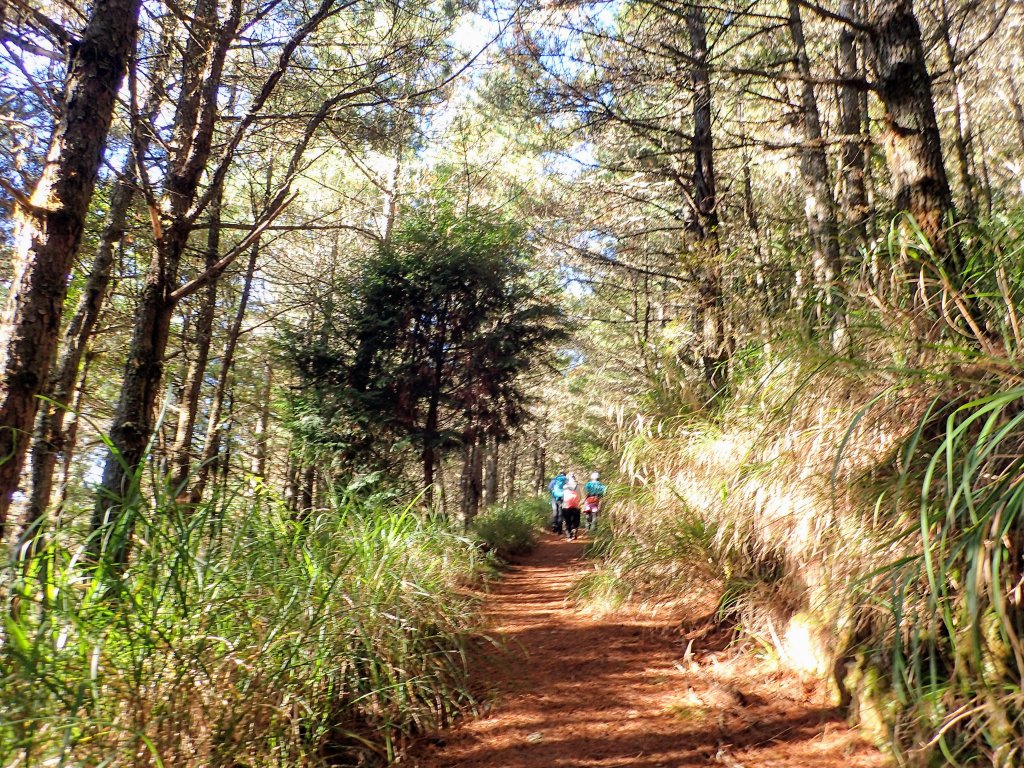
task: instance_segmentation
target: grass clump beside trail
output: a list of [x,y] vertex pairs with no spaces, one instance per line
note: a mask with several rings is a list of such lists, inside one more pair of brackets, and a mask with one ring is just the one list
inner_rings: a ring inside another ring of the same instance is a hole
[[530,497],[520,499],[509,504],[490,507],[473,521],[472,531],[484,544],[500,558],[507,559],[511,556],[526,554],[533,550],[537,542],[541,531],[550,518],[551,508],[546,498]]
[[102,555],[98,566],[86,565],[88,545],[67,535],[43,542],[27,564],[8,565],[5,580],[14,585],[16,609],[7,616],[0,659],[0,693],[4,710],[0,726],[0,761],[3,765],[268,766],[368,765],[392,762],[409,735],[439,727],[473,702],[467,686],[466,648],[477,623],[474,599],[467,589],[483,566],[477,545],[444,523],[426,520],[406,510],[348,504],[298,523],[264,498],[225,514],[215,503],[187,512],[169,507],[131,510],[135,533],[129,564],[120,566]]

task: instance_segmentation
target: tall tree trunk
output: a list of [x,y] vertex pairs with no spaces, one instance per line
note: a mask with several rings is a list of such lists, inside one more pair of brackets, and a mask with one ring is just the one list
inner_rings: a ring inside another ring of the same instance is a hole
[[56,515],[57,521],[55,527],[59,530],[62,526],[60,520],[67,501],[71,478],[72,468],[81,421],[81,413],[91,365],[96,356],[96,351],[88,350],[85,355],[81,367],[79,381],[70,405],[71,419],[62,432],[60,479],[57,492]]
[[[192,448],[199,401],[209,359],[217,301],[218,280],[214,278],[207,283],[195,322],[192,355],[184,378],[182,396],[179,402],[179,414],[174,440],[171,447],[172,474],[171,485],[177,494],[183,491],[191,468]],[[222,190],[218,190],[211,203],[205,262],[205,269],[212,269],[219,259],[220,253]]]
[[869,4],[868,21],[878,93],[884,107],[883,143],[892,182],[895,208],[910,213],[932,246],[941,265],[956,279],[961,269],[959,248],[949,242],[947,226],[956,213],[943,160],[940,132],[936,120],[930,75],[927,70],[920,28],[910,0],[874,0]]
[[254,454],[251,469],[253,475],[261,480],[265,480],[267,476],[267,460],[270,431],[271,399],[273,383],[273,367],[268,364],[260,401],[260,413],[254,434]]
[[534,453],[534,492],[539,495],[544,491],[547,485],[546,431],[548,426],[549,410],[545,407],[542,419],[537,422]]
[[189,494],[190,503],[196,504],[201,500],[210,475],[211,467],[219,452],[222,439],[222,415],[225,404],[231,371],[251,292],[252,283],[260,253],[259,240],[252,247],[246,270],[238,306],[225,342],[217,385],[210,404],[205,442],[196,473],[196,480]]
[[[26,529],[42,517],[51,501],[55,469],[60,453],[65,467],[70,464],[75,440],[64,429],[70,398],[78,380],[84,380],[85,373],[79,370],[100,316],[109,289],[116,248],[123,239],[137,184],[137,158],[145,156],[152,139],[151,125],[164,101],[163,88],[151,87],[143,107],[131,151],[125,160],[111,194],[110,203],[99,237],[91,268],[74,314],[64,333],[63,352],[46,388],[50,399],[40,404],[34,428],[31,461],[31,488],[27,512]],[[166,74],[176,24],[168,24],[163,27],[153,74],[154,83]],[[74,415],[71,428],[77,433],[78,419]],[[66,472],[62,484],[66,486]]]
[[[867,250],[868,240],[867,222],[869,213],[865,175],[865,154],[863,146],[869,138],[865,129],[865,117],[861,108],[862,90],[854,84],[864,78],[859,64],[856,38],[853,30],[846,24],[840,29],[838,43],[840,80],[838,128],[843,140],[840,156],[840,176],[842,183],[842,203],[848,240],[854,251]],[[839,14],[855,22],[860,20],[857,0],[841,0]]]
[[298,519],[306,519],[313,509],[314,495],[314,488],[316,477],[316,472],[314,464],[310,463],[305,468],[302,475],[302,480],[299,503]]
[[479,510],[481,498],[483,462],[483,452],[480,437],[474,433],[469,435],[465,442],[463,460],[463,469],[460,483],[463,523],[466,530],[470,527]]
[[789,0],[789,27],[794,46],[794,57],[797,73],[800,79],[800,102],[804,141],[800,151],[800,167],[805,196],[805,213],[813,251],[812,270],[819,296],[815,306],[820,319],[827,329],[834,349],[841,349],[845,346],[846,326],[843,300],[838,282],[842,272],[836,205],[832,190],[831,175],[825,148],[810,62],[807,52],[798,0]]
[[[235,2],[223,27],[218,23],[217,0],[198,0],[182,64],[182,86],[172,129],[173,154],[170,158],[165,206],[145,284],[136,310],[132,338],[110,436],[113,448],[107,458],[92,520],[93,530],[106,526],[121,505],[131,504],[139,485],[132,480],[141,467],[149,441],[153,435],[156,402],[163,378],[164,358],[168,342],[180,266],[192,228],[188,213],[197,195],[201,178],[211,152],[222,72],[227,52],[239,24],[240,4]],[[113,553],[116,561],[124,562],[126,550]]]
[[136,34],[140,0],[97,0],[80,39],[72,48],[68,64],[60,117],[50,142],[45,169],[30,198],[18,203],[15,270],[0,326],[0,540],[4,539],[6,522],[13,494],[18,486],[38,406],[37,395],[42,391],[56,356],[62,308],[67,294],[68,280],[80,243],[119,89]]
[[134,159],[129,159],[124,166],[125,179],[116,184],[87,281],[74,314],[64,334],[64,351],[48,385],[50,401],[40,405],[34,428],[31,461],[31,487],[25,525],[28,529],[43,517],[50,503],[58,455],[68,451],[67,438],[64,427],[68,406],[78,380],[82,361],[100,315],[109,286],[116,248],[124,234],[128,212],[134,195],[133,174]]
[[483,507],[487,508],[498,503],[499,475],[500,441],[496,435],[487,437],[486,446],[486,458],[485,481],[483,491]]
[[694,228],[704,252],[698,256],[705,264],[699,268],[698,291],[694,329],[699,339],[699,354],[705,379],[713,393],[722,392],[728,379],[729,344],[725,327],[723,282],[719,258],[719,222],[714,164],[714,147],[712,127],[713,95],[710,77],[708,44],[704,11],[702,5],[692,4],[686,12],[686,22],[690,40],[690,73],[693,90],[693,133],[691,147],[694,162],[693,181]]
[[511,450],[507,452],[509,457],[508,462],[507,474],[503,499],[505,504],[511,504],[515,498],[515,488],[518,478],[519,445],[518,441],[512,445]]
[[298,510],[299,476],[299,459],[290,451],[289,453],[284,492],[284,499],[287,508],[294,512]]
[[962,211],[969,218],[975,218],[977,211],[976,186],[974,176],[971,171],[972,135],[970,121],[966,111],[966,96],[952,36],[952,22],[949,16],[947,0],[939,0],[939,36],[949,77],[953,99],[953,146],[962,199]]

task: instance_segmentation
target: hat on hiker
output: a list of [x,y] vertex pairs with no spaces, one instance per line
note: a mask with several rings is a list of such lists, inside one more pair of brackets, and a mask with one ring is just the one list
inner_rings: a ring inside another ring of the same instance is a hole
[[595,471],[591,473],[590,478],[593,481],[597,481],[599,478],[599,472]]

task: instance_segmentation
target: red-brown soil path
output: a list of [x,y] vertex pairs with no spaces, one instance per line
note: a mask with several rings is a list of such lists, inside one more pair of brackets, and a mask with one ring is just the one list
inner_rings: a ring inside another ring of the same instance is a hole
[[549,534],[535,553],[513,567],[486,600],[492,633],[505,645],[477,668],[477,676],[495,687],[489,712],[419,745],[403,762],[421,768],[559,768],[600,767],[675,768],[722,765],[731,768],[875,768],[888,762],[849,729],[825,697],[822,687],[728,648],[729,633],[715,627],[709,619],[682,621],[650,613],[599,617],[576,610],[567,596],[586,564],[580,542],[565,542]]

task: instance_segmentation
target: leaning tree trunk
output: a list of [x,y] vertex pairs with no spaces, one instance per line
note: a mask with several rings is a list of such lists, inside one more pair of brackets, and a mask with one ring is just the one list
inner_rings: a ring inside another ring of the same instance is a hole
[[52,402],[43,402],[38,412],[34,430],[31,459],[31,487],[24,528],[26,533],[42,519],[51,501],[54,477],[59,454],[68,456],[70,449],[64,427],[68,407],[79,377],[82,361],[100,315],[110,283],[116,247],[124,234],[128,212],[134,195],[132,167],[135,160],[128,160],[124,166],[125,178],[116,185],[88,278],[75,312],[66,330],[64,351],[49,383],[49,396]]
[[[110,284],[116,248],[125,235],[128,214],[135,198],[137,158],[144,157],[152,140],[151,126],[164,100],[162,88],[152,87],[141,112],[141,125],[113,190],[88,277],[75,312],[64,333],[63,353],[48,385],[49,401],[40,405],[35,424],[31,460],[31,488],[25,526],[26,531],[42,518],[51,500],[56,464],[60,453],[64,466],[68,465],[72,457],[74,438],[65,432],[64,424],[70,399],[80,377],[79,369],[99,319]],[[162,31],[157,62],[152,73],[157,80],[166,75],[175,25],[167,24]],[[77,416],[72,425],[77,432]]]
[[135,38],[140,0],[96,0],[82,36],[73,47],[67,69],[60,117],[50,142],[46,166],[30,199],[20,200],[15,272],[0,328],[0,541],[4,537],[6,520],[13,494],[18,485],[38,405],[38,399],[56,355],[60,320],[70,273],[81,242],[86,217],[112,119],[117,94]]
[[694,329],[699,339],[699,354],[706,382],[714,394],[723,391],[728,380],[729,346],[725,324],[723,280],[719,260],[719,229],[712,125],[713,97],[709,64],[709,53],[704,11],[700,5],[694,4],[686,11],[686,22],[690,40],[690,73],[693,90],[693,134],[691,144],[694,164],[693,179],[693,226],[703,252],[699,257],[706,262],[699,270],[698,285],[699,294],[694,320]]
[[838,283],[842,268],[835,200],[831,186],[831,174],[825,148],[810,62],[807,53],[803,27],[798,0],[789,0],[789,27],[795,50],[795,63],[800,82],[800,97],[801,121],[804,133],[804,143],[800,150],[800,169],[805,195],[805,215],[808,225],[813,253],[812,269],[819,297],[816,308],[819,317],[827,329],[834,349],[842,349],[845,345],[845,327],[844,304]]
[[884,107],[884,129],[882,137],[893,187],[895,208],[912,216],[935,252],[938,262],[955,281],[961,269],[959,250],[947,230],[956,213],[944,164],[940,133],[936,118],[930,77],[927,68],[920,27],[914,13],[911,0],[874,0],[870,3],[867,21],[872,45],[878,95]]

